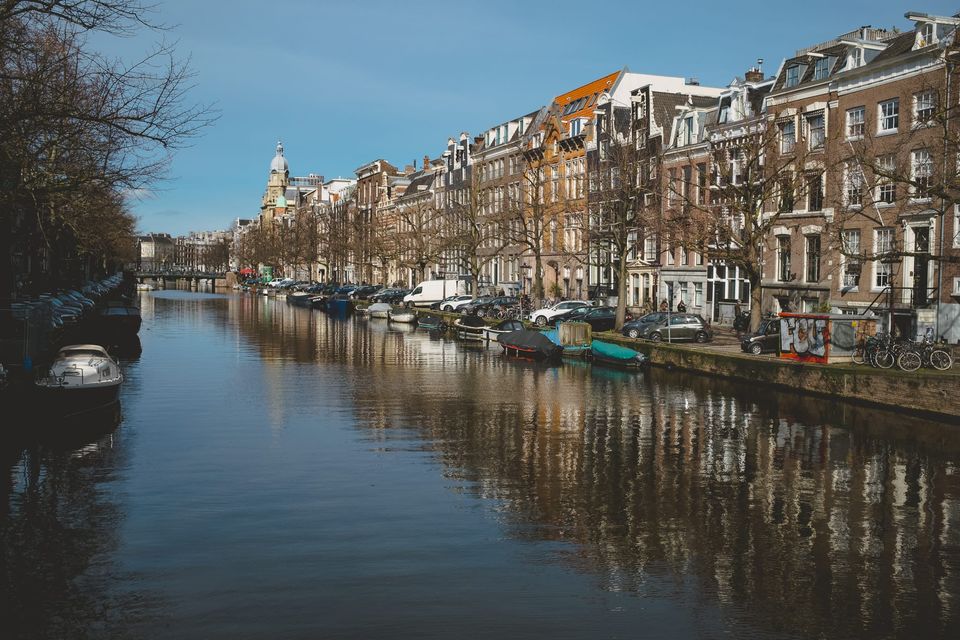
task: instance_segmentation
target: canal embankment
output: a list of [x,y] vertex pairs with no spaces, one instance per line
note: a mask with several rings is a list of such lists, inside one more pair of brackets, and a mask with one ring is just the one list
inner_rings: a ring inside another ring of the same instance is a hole
[[[913,372],[879,369],[851,364],[823,364],[804,363],[710,348],[699,344],[686,345],[657,343],[628,338],[613,332],[594,333],[595,338],[632,348],[646,355],[651,365],[688,371],[827,398],[833,398],[925,415],[960,423],[960,373],[956,369],[946,372],[923,369]],[[450,325],[459,315],[430,311],[429,313],[442,316]]]

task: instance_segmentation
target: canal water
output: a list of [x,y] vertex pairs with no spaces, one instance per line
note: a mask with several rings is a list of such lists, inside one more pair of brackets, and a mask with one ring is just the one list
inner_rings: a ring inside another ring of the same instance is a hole
[[[142,354],[126,359],[121,409],[83,441],[47,440],[4,445],[0,533],[0,635],[6,638],[924,638],[953,637],[960,625],[960,444],[957,427],[826,400],[661,370],[632,374],[571,363],[549,366],[503,358],[498,349],[473,347],[380,320],[340,319],[255,296],[168,291],[142,294]],[[2,428],[33,429],[24,417]]]

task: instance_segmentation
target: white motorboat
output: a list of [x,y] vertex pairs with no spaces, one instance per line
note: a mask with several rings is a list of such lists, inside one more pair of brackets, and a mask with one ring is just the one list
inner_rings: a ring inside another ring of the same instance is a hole
[[376,303],[367,307],[367,312],[370,318],[388,318],[392,309],[390,305],[385,303]]
[[468,315],[456,319],[453,323],[458,338],[471,341],[480,341],[484,339],[484,331],[486,324],[483,319],[476,316]]
[[416,313],[408,309],[398,309],[400,310],[391,309],[388,313],[388,320],[392,322],[401,323],[412,324],[416,322]]
[[102,346],[90,344],[80,344],[62,347],[50,368],[48,375],[37,379],[36,387],[42,397],[40,406],[58,413],[70,415],[93,410],[109,405],[117,401],[123,378],[119,365]]

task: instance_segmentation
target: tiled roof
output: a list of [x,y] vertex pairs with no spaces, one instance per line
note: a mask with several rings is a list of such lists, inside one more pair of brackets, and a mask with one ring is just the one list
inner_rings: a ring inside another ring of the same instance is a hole
[[[591,114],[599,94],[613,86],[620,74],[620,70],[611,74],[602,77],[580,87],[556,96],[554,102],[561,110],[560,116],[562,120],[572,119],[578,117],[587,117]],[[575,105],[571,111],[567,111],[568,105]]]
[[874,65],[896,57],[912,50],[915,40],[915,34],[913,30],[902,33],[890,40],[888,46],[875,57],[869,64]]

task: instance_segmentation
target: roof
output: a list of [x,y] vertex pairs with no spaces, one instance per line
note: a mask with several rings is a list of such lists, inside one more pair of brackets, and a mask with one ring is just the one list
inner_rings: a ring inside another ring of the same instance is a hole
[[616,71],[570,91],[556,96],[553,102],[562,108],[560,116],[561,120],[572,119],[578,117],[589,117],[600,93],[611,88],[622,71]]
[[916,39],[915,31],[911,30],[897,36],[888,42],[888,46],[873,59],[870,64],[878,64],[908,52],[912,50]]

